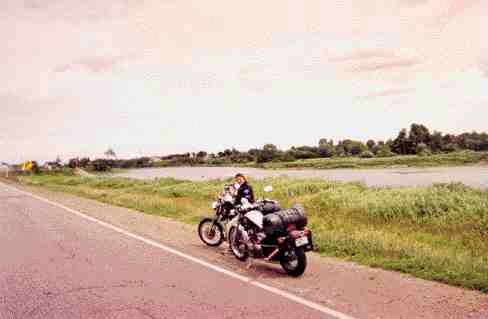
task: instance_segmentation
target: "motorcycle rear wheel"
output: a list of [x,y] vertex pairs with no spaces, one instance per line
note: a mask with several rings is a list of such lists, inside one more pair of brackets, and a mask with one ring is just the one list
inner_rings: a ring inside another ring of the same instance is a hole
[[233,254],[238,260],[242,261],[246,261],[249,257],[249,252],[245,244],[241,243],[239,239],[237,238],[238,234],[236,226],[232,226],[229,230],[229,236],[228,242],[229,240],[229,245]]
[[210,218],[205,218],[199,223],[198,228],[198,234],[200,238],[206,245],[214,247],[220,246],[224,240],[224,234],[222,225]]
[[307,265],[307,261],[305,252],[302,247],[297,248],[295,247],[289,250],[287,254],[283,254],[280,260],[280,264],[287,274],[293,277],[298,277],[302,275],[305,271]]

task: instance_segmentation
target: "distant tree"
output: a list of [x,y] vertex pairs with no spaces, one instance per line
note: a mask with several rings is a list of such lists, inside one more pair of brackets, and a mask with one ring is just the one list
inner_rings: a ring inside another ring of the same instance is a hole
[[369,150],[372,151],[376,145],[376,142],[374,140],[370,139],[371,140],[368,140],[366,144]]
[[264,145],[262,150],[258,153],[256,161],[259,163],[262,163],[271,161],[279,159],[280,155],[281,155],[279,149],[273,144],[267,144],[265,145]]
[[346,151],[344,147],[341,142],[335,147],[335,155],[340,157],[345,156],[347,156]]
[[428,144],[433,152],[439,152],[442,150],[443,142],[442,143],[443,136],[441,132],[435,131],[434,132],[431,136],[430,143]]
[[201,151],[197,153],[196,156],[198,158],[203,158],[207,157],[208,153],[207,155],[207,152],[203,151]]
[[32,161],[32,172],[35,174],[39,174],[40,172],[40,167],[38,162],[36,161]]
[[232,155],[232,150],[228,149],[226,149],[225,151],[224,149],[223,155],[227,157]]
[[331,157],[335,155],[335,149],[333,145],[327,143],[325,144],[320,144],[318,150],[320,157],[326,158]]
[[333,146],[334,144],[333,140],[331,139],[330,139],[323,138],[319,140],[319,148],[322,145],[329,145]]
[[344,148],[347,155],[357,156],[363,152],[368,150],[367,146],[363,143],[359,141],[349,140],[351,139],[347,139],[343,141],[342,140],[342,145]]
[[104,155],[108,158],[115,158],[117,157],[115,152],[114,151],[110,146],[104,153]]
[[421,124],[415,124],[415,123],[411,125],[409,135],[409,139],[413,144],[415,147],[420,144],[430,145],[431,141],[431,135],[428,128],[425,126]]
[[278,147],[273,144],[265,144],[263,147],[263,151],[274,152],[278,152]]
[[[446,152],[453,152],[457,150],[458,150],[457,139],[455,135],[449,134],[447,134],[442,137],[441,151]],[[475,147],[474,142],[471,146],[469,142],[468,143],[469,146],[468,149],[475,149]]]
[[290,150],[289,150],[285,152],[284,153],[281,159],[281,160],[285,162],[291,162],[296,160],[296,158],[294,154],[294,151]]
[[108,160],[104,159],[97,159],[91,162],[91,166],[92,170],[99,172],[111,171],[111,167]]
[[79,158],[73,158],[71,159],[70,159],[68,163],[68,167],[72,168],[73,169],[80,167],[80,162]]
[[414,154],[416,153],[415,147],[416,145],[409,139],[408,134],[406,129],[402,129],[399,133],[396,139],[392,141],[391,150],[394,152],[401,155]]
[[90,159],[88,158],[83,158],[81,159],[80,159],[79,163],[80,167],[84,168],[88,167],[90,163]]

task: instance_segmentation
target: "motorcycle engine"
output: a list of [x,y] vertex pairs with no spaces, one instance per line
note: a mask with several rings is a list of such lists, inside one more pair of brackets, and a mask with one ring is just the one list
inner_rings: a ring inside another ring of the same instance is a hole
[[258,231],[254,228],[247,229],[248,239],[246,243],[248,249],[251,253],[253,257],[258,258],[264,257],[263,256],[263,252],[261,244],[262,240],[266,237],[265,233],[262,231]]

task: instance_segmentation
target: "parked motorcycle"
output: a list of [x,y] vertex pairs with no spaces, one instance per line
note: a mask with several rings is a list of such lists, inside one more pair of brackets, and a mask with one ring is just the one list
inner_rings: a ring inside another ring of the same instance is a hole
[[221,193],[216,201],[212,203],[212,208],[215,212],[213,218],[205,218],[198,224],[198,234],[201,240],[208,246],[219,246],[227,238],[230,221],[237,216],[236,207],[233,194],[235,190],[235,186],[230,184],[224,186],[224,191]]
[[251,257],[261,259],[270,262],[279,262],[286,273],[292,276],[297,277],[303,274],[307,265],[306,252],[313,250],[312,232],[306,227],[307,223],[307,219],[304,208],[300,205],[295,205],[291,209],[281,210],[269,213],[266,212],[266,201],[257,202],[256,204],[250,204],[244,200],[243,205],[237,208],[237,222],[230,227],[228,236],[230,248],[237,259],[244,261]]

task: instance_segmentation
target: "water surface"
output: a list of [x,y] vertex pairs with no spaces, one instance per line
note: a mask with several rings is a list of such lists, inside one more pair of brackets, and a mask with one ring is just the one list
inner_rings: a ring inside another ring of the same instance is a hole
[[232,177],[239,172],[257,179],[284,175],[294,178],[321,178],[329,180],[342,181],[359,181],[371,186],[426,186],[435,183],[461,182],[469,186],[488,188],[488,166],[465,166],[463,167],[410,168],[366,169],[340,169],[326,170],[310,169],[288,170],[268,170],[253,168],[221,167],[180,167],[158,168],[134,169],[124,173],[115,175],[120,176],[141,179],[149,179],[167,177],[186,180],[197,181],[201,181],[215,179],[222,179]]

